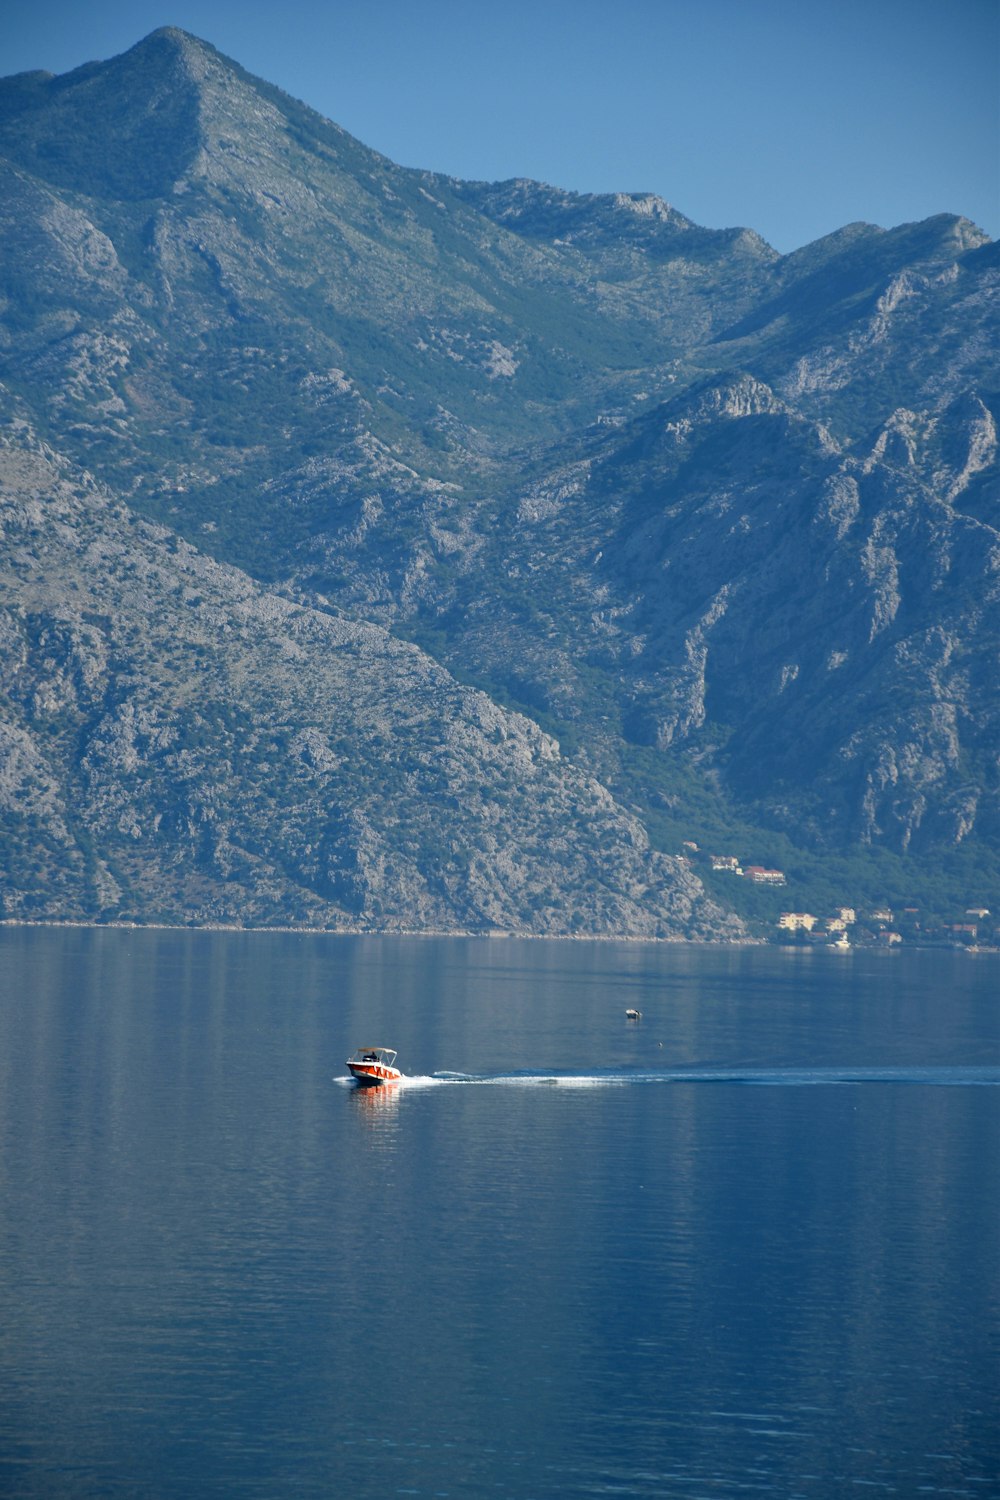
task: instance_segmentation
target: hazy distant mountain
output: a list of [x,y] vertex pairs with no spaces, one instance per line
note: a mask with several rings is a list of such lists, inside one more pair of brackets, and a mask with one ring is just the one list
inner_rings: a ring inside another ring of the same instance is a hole
[[400,168],[196,39],[168,28],[110,62],[0,82],[0,388],[4,598],[0,620],[0,806],[9,856],[3,895],[6,911],[392,926],[711,935],[735,931],[676,859],[680,836],[771,842],[809,890],[820,860],[837,857],[855,878],[921,882],[960,850],[980,884],[997,878],[1000,517],[997,480],[996,248],[970,223],[947,215],[887,232],[858,224],[783,258],[750,230],[705,231],[653,195],[579,196],[527,181],[482,185]]

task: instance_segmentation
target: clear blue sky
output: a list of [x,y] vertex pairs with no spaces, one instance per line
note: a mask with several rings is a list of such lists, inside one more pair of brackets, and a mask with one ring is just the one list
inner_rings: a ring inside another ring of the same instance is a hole
[[856,219],[891,226],[944,211],[964,214],[1000,238],[1000,0],[605,0],[268,0],[5,0],[0,13],[0,74],[40,67],[56,73],[123,51],[159,25],[179,25],[303,100],[397,162],[485,180],[527,176],[578,191],[655,191],[697,222],[714,227],[748,224],[785,252]]

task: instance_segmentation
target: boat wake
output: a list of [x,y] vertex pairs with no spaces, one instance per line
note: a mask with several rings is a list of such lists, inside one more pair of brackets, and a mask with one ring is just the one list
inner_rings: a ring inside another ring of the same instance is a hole
[[[972,1086],[1000,1087],[1000,1067],[980,1066],[914,1066],[906,1067],[840,1068],[836,1067],[711,1069],[697,1068],[601,1070],[587,1073],[519,1071],[507,1073],[479,1074],[445,1071],[429,1075],[403,1076],[393,1085],[394,1089],[414,1090],[471,1085],[513,1088],[553,1087],[574,1089],[623,1087],[663,1084],[707,1084],[774,1087],[901,1085],[967,1087]],[[335,1081],[353,1087],[353,1079],[342,1078]]]

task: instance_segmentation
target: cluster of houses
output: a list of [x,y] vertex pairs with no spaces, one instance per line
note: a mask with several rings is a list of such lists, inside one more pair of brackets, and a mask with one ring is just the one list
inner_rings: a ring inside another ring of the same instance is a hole
[[[781,886],[787,882],[783,871],[754,864],[742,867],[737,857],[730,855],[708,855],[708,861],[712,870],[727,872],[757,884]],[[689,866],[693,866],[695,860],[701,852],[696,842],[684,840],[681,857]]]
[[893,947],[906,941],[974,948],[993,948],[1000,944],[1000,925],[994,921],[987,907],[968,908],[960,922],[931,923],[921,922],[919,909],[911,907],[897,913],[887,908],[874,908],[859,917],[853,908],[842,907],[831,917],[819,918],[810,913],[782,912],[777,921],[778,941],[793,933],[795,942],[818,943],[845,949],[857,943],[887,947]]
[[[777,921],[779,940],[782,934],[797,934],[797,941],[823,942],[828,946],[845,949],[851,946],[851,929],[857,925],[857,911],[850,907],[838,907],[832,916],[820,918],[810,913],[782,912]],[[892,913],[886,910],[870,913],[868,920],[875,924],[875,931],[866,928],[867,934],[886,947],[902,942],[901,935],[891,929]]]
[[[822,945],[843,949],[859,944],[893,947],[907,941],[913,941],[979,948],[1000,946],[1000,918],[994,920],[988,908],[980,906],[966,909],[960,921],[929,924],[922,920],[919,908],[906,907],[897,912],[885,907],[875,907],[859,916],[855,908],[844,906],[823,917],[807,912],[783,911],[776,921],[775,940],[803,945]],[[711,870],[730,874],[760,885],[784,886],[787,878],[782,871],[757,864],[742,866],[737,856],[705,854],[694,841],[683,841],[680,858],[691,868],[698,862],[707,863]]]

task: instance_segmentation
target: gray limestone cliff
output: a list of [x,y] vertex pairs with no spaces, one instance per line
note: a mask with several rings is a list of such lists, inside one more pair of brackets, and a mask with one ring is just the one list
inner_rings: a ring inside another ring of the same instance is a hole
[[738,933],[678,862],[652,851],[642,826],[594,780],[562,760],[558,745],[532,722],[455,681],[420,650],[369,626],[280,597],[115,503],[18,425],[0,446],[0,525],[4,606],[0,611],[0,812],[7,850],[2,903],[6,916],[134,918],[188,922],[301,923],[331,927],[704,936]]
[[401,168],[190,35],[166,27],[111,62],[0,81],[0,416],[4,422],[0,736],[5,911],[217,920],[708,936],[738,933],[673,855],[682,837],[780,839],[788,859],[839,857],[898,856],[900,880],[934,872],[943,852],[966,849],[998,880],[998,484],[997,249],[972,223],[949,214],[888,230],[857,224],[783,257],[748,229],[704,230],[652,193],[581,195],[525,180],[485,185]]

